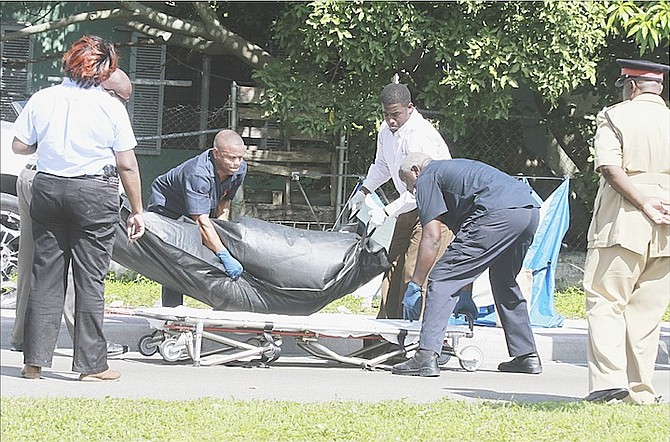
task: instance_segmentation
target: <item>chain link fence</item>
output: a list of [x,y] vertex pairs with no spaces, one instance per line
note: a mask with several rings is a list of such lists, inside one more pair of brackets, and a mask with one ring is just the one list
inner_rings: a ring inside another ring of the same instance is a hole
[[[164,107],[162,118],[162,149],[198,149],[203,150],[211,147],[216,133],[221,129],[227,128],[231,126],[229,108],[224,107],[207,112],[206,125],[207,129],[201,129],[201,107],[189,105],[177,105],[172,107]],[[138,137],[138,141],[156,137]]]
[[[553,169],[572,170],[576,167],[571,158],[581,161],[588,156],[588,148],[563,154],[550,154],[546,152],[547,140],[533,140],[528,127],[538,126],[538,121],[525,117],[512,115],[508,120],[487,122],[471,126],[464,136],[451,140],[448,134],[443,134],[449,146],[453,157],[470,158],[488,163],[511,175],[527,177],[529,183],[544,200],[561,184],[563,177],[554,174],[551,167],[547,165],[547,158],[553,157],[553,161],[560,166]],[[207,112],[206,127],[214,129],[201,130],[202,121],[199,107],[179,105],[164,108],[162,131],[162,149],[205,149],[212,145],[214,135],[220,129],[234,126],[230,116],[231,107],[229,105]],[[575,182],[571,180],[572,197],[570,202],[571,210],[571,226],[564,240],[564,248],[579,250],[586,250],[586,234],[591,215],[590,198],[581,198],[574,189]],[[350,145],[348,155],[349,168],[345,167],[345,173],[354,174],[365,173],[374,152],[365,152],[366,159],[356,162],[352,158],[360,154],[356,146]],[[332,227],[332,223],[320,223],[310,219],[286,222],[295,227],[314,229],[326,229]],[[343,192],[345,199],[350,193],[357,180],[350,178],[345,181]],[[395,198],[395,189],[387,184],[381,189],[389,199]],[[370,142],[364,149],[373,150],[374,143]],[[366,170],[353,170],[351,164],[360,164],[357,168]]]
[[[539,124],[537,120],[512,115],[508,120],[502,121],[483,122],[479,125],[471,126],[465,136],[448,142],[453,157],[469,158],[485,162],[511,175],[525,177],[541,198],[546,199],[563,181],[565,177],[555,171],[568,171],[570,176],[578,170],[593,167],[588,162],[589,150],[587,146],[573,145],[568,153],[554,147],[554,152],[547,150],[553,146],[546,138],[547,131],[543,130],[544,137],[534,136],[540,133],[536,130]],[[586,235],[591,216],[593,195],[581,187],[574,179],[570,180],[571,192],[570,205],[571,219],[570,227],[563,241],[564,248],[586,251]],[[578,167],[577,162],[583,164]]]

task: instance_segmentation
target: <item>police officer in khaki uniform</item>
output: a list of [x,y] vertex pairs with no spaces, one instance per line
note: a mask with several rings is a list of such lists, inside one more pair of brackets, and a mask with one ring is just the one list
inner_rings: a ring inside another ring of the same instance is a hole
[[660,320],[670,300],[670,111],[660,95],[663,88],[663,75],[670,70],[669,66],[646,61],[618,59],[622,74],[615,85],[622,88],[623,102],[604,109],[597,116],[597,130],[595,138],[595,170],[601,174],[600,184],[595,203],[593,218],[589,229],[584,284],[589,335],[588,344],[589,394],[584,400],[594,402],[607,402],[624,399],[638,404],[652,403],[656,400],[652,381],[659,340]]

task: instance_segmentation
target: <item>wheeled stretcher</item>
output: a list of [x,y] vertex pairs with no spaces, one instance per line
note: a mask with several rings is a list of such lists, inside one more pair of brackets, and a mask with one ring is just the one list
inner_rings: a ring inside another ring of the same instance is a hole
[[[153,334],[142,337],[139,343],[140,352],[147,357],[158,351],[165,361],[172,362],[191,359],[194,366],[205,366],[255,360],[266,366],[278,359],[281,354],[283,338],[294,337],[298,346],[311,355],[319,358],[357,366],[367,369],[391,369],[390,361],[417,349],[421,323],[401,320],[377,319],[369,317],[345,314],[318,313],[306,316],[202,310],[180,306],[172,308],[165,307],[133,310],[132,315],[146,318],[156,330]],[[439,363],[444,366],[452,356],[457,358],[461,367],[468,371],[475,371],[482,365],[483,353],[478,347],[471,345],[461,348],[460,339],[473,337],[472,319],[468,318],[468,325],[452,326],[448,329]],[[368,342],[362,348],[348,354],[342,354],[324,343],[325,338],[356,339]],[[216,350],[203,351],[203,344],[206,340],[217,345]]]

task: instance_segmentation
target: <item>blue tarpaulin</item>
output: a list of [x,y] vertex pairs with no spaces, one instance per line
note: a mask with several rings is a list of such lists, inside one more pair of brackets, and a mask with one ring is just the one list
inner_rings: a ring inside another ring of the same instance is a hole
[[569,181],[567,177],[542,205],[543,217],[525,258],[523,266],[532,270],[532,294],[529,311],[532,326],[545,327],[561,327],[565,319],[555,311],[554,302],[555,276],[558,258],[562,241],[569,227],[570,218],[569,205]]
[[[532,295],[530,300],[529,311],[531,325],[535,327],[561,327],[564,321],[563,317],[555,311],[554,302],[555,278],[557,263],[562,241],[569,227],[569,179],[566,178],[558,188],[542,203],[539,226],[524,261],[523,267],[532,271]],[[479,325],[496,325],[496,319],[494,305],[482,306],[478,305],[480,314],[475,323]],[[453,323],[460,323],[462,319],[452,319]]]

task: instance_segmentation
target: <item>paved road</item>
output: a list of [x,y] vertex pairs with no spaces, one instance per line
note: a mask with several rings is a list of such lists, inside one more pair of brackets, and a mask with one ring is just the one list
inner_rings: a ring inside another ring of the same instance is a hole
[[[21,378],[22,354],[9,350],[8,337],[12,321],[11,312],[3,311],[0,356],[0,388],[3,396],[54,397],[91,397],[150,398],[170,400],[209,397],[244,400],[259,399],[306,402],[341,401],[345,400],[371,402],[402,399],[415,402],[430,402],[445,397],[469,401],[480,399],[529,402],[548,401],[578,401],[587,394],[587,372],[585,364],[585,322],[568,320],[562,329],[535,329],[538,348],[543,361],[544,374],[532,375],[500,373],[496,369],[498,362],[508,359],[501,329],[481,327],[476,328],[474,337],[460,345],[478,345],[484,352],[483,366],[476,372],[465,372],[453,358],[445,365],[440,378],[414,378],[393,375],[385,371],[370,371],[326,361],[307,356],[286,338],[283,355],[268,368],[247,365],[194,367],[190,362],[167,363],[158,355],[145,357],[135,350],[110,360],[110,366],[123,372],[120,381],[112,383],[86,383],[77,381],[77,374],[70,371],[71,351],[68,337],[61,336],[52,369],[43,370],[43,380],[31,381]],[[149,330],[148,325],[137,317],[116,317],[107,319],[106,330],[109,339],[118,342],[136,343],[141,335]],[[655,385],[666,403],[670,395],[670,366],[668,362],[667,348],[670,337],[670,324],[664,324],[663,339],[655,375]],[[356,340],[337,340],[352,346],[360,345]]]

